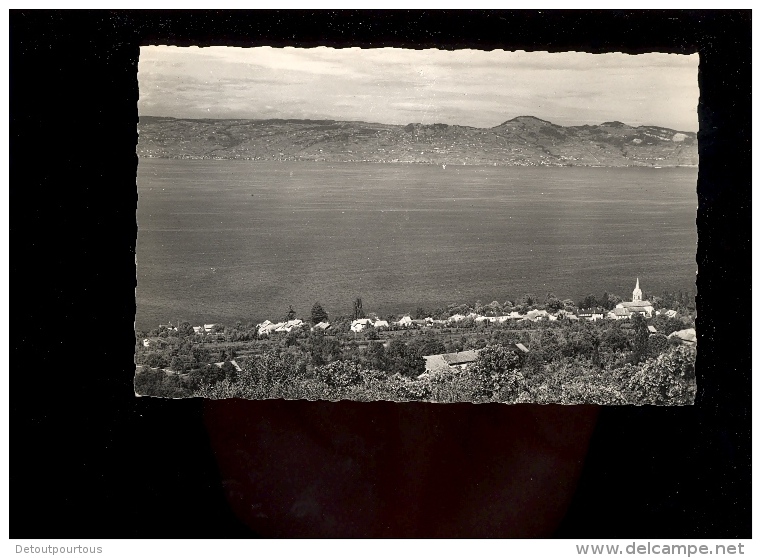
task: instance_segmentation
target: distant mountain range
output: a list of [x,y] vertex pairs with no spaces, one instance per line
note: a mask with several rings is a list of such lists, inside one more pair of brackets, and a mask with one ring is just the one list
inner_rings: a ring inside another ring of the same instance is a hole
[[203,159],[244,159],[255,160],[403,163],[440,164],[550,166],[648,166],[653,167],[694,166],[698,164],[697,138],[695,133],[654,126],[633,127],[617,121],[596,125],[562,126],[531,116],[519,116],[492,128],[480,128],[442,124],[391,125],[351,121],[315,120],[204,120],[143,116],[138,124],[139,138],[137,152],[140,157]]

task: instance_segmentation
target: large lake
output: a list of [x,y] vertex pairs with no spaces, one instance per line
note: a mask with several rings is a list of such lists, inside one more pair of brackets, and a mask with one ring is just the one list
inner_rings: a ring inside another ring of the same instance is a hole
[[333,316],[351,313],[353,300],[361,295],[364,309],[383,315],[452,303],[514,299],[527,291],[543,297],[549,291],[574,300],[592,292],[599,297],[605,290],[629,299],[637,276],[645,293],[694,288],[696,265],[696,168],[535,168],[372,164],[282,163],[140,159],[138,172],[137,327],[146,330],[176,319],[199,323],[280,320],[291,305],[305,319],[316,300]]

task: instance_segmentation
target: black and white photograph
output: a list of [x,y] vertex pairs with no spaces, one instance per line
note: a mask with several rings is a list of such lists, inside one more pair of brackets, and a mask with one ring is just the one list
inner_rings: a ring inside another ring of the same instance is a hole
[[367,48],[186,47],[155,45],[141,47],[138,69],[139,97],[135,391],[139,396],[220,398],[635,405],[692,405],[696,392],[696,260],[698,55]]
[[419,10],[406,6],[398,10],[56,10],[8,10],[8,171],[6,327],[6,456],[9,545],[16,554],[98,554],[113,556],[167,554],[244,556],[329,551],[331,555],[488,552],[515,555],[752,554],[752,361],[754,296],[752,286],[751,10]]

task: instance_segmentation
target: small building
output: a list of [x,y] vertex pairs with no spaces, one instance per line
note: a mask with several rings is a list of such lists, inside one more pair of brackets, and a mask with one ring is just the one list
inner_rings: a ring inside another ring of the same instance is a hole
[[203,329],[204,327],[204,331],[208,333],[212,331],[212,329],[218,324],[204,324]]
[[631,314],[627,308],[621,308],[617,307],[608,313],[608,317],[612,319],[618,320],[623,319],[630,319]]
[[664,312],[665,315],[670,318],[676,318],[678,314],[677,311],[673,310],[668,310]]
[[650,334],[654,334],[657,333],[657,329],[653,326],[652,325],[648,325],[647,327]]
[[381,328],[388,328],[390,323],[386,320],[376,320],[373,324],[373,325],[376,329]]
[[448,319],[449,322],[459,322],[465,319],[466,316],[463,315],[458,313],[451,316]]
[[479,351],[475,350],[468,350],[455,353],[442,354],[442,357],[450,367],[455,367],[464,368],[473,363],[477,360]]
[[531,310],[525,315],[524,319],[531,321],[535,321],[547,320],[549,313],[545,310]]
[[401,327],[408,327],[412,325],[413,321],[410,316],[405,316],[397,322],[395,322],[395,324]]
[[423,319],[412,319],[412,324],[418,327],[423,328],[421,327],[425,327],[429,324]]
[[318,330],[320,331],[324,331],[330,328],[330,323],[326,321],[323,321],[313,326],[312,330],[314,331]]
[[292,330],[300,328],[304,325],[303,321],[299,319],[294,319],[281,324],[280,326],[273,331],[280,333],[290,333]]
[[580,319],[585,319],[589,321],[595,321],[600,319],[604,319],[605,313],[603,309],[599,308],[591,308],[587,309],[579,309],[577,314]]
[[367,318],[363,318],[361,319],[357,319],[351,322],[350,331],[357,333],[360,332],[367,327],[372,326],[373,324],[372,320]]
[[455,353],[450,353],[431,355],[423,357],[426,362],[426,372],[441,371],[451,370],[455,368],[463,369],[477,360],[479,350],[468,350]]
[[146,347],[147,348],[151,346],[151,342],[150,339],[149,339],[145,338],[147,339],[143,339],[142,343],[144,347]]
[[193,330],[195,334],[199,334],[203,333],[203,326],[193,326]]
[[262,336],[263,335],[267,335],[267,336],[276,331],[280,328],[286,324],[283,321],[278,323],[269,323],[268,325],[261,327],[258,331],[258,335]]

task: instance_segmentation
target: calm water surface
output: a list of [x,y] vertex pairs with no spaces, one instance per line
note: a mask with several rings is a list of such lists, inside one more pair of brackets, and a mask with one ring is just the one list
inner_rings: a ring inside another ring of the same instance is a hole
[[693,288],[696,269],[696,169],[598,168],[539,168],[316,163],[278,163],[141,159],[138,168],[137,327],[146,330],[171,320],[232,323],[281,318],[291,304],[301,317],[307,317],[314,301],[320,301],[331,316],[351,313],[354,298],[362,296],[364,309],[384,314],[453,303],[513,299],[529,291],[543,297],[547,291],[575,300],[589,293],[613,292],[629,299],[637,275],[646,293]]

